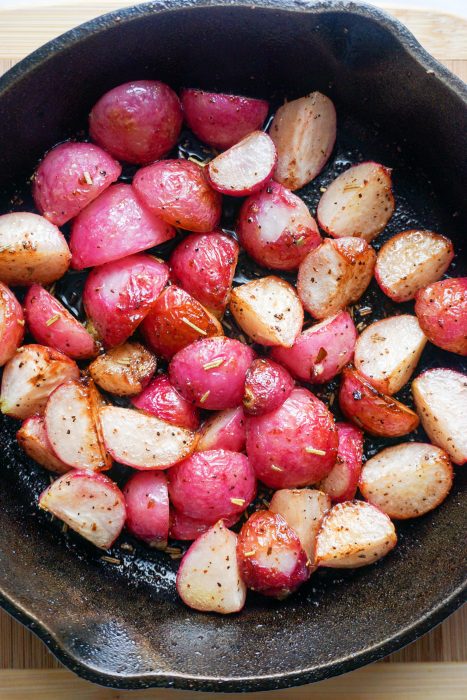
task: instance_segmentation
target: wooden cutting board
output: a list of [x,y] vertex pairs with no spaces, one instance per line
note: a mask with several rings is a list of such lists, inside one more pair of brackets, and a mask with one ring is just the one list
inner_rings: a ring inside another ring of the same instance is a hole
[[[292,700],[344,698],[348,700],[440,700],[466,700],[467,693],[467,606],[423,638],[379,663],[345,676],[309,686],[264,694],[247,694],[243,698]],[[0,700],[118,700],[122,698],[157,698],[161,700],[203,700],[222,696],[169,691],[140,691],[129,693],[98,688],[64,670],[38,638],[4,613],[0,611]],[[0,11],[0,74],[45,42],[79,24],[105,12],[121,8],[131,3],[114,0],[57,0],[48,6]],[[405,23],[425,48],[467,83],[467,21],[449,14],[398,8],[387,8],[391,13]]]

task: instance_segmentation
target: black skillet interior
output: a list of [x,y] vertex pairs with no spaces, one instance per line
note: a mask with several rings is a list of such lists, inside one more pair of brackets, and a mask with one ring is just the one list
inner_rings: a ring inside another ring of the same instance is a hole
[[[404,28],[372,8],[339,3],[261,2],[252,7],[242,4],[173,2],[147,5],[108,15],[70,33],[33,55],[0,81],[0,212],[32,208],[27,179],[41,154],[57,142],[76,135],[85,128],[88,109],[105,90],[128,79],[157,77],[176,88],[188,85],[267,97],[274,103],[318,89],[334,98],[338,112],[338,140],[332,158],[321,175],[299,193],[314,212],[322,188],[350,163],[371,159],[393,167],[397,211],[376,246],[398,231],[421,226],[450,235],[458,252],[449,273],[458,276],[467,272],[464,242],[467,121],[463,86],[424,53]],[[3,417],[0,424],[2,451],[0,501],[0,587],[4,607],[39,634],[63,662],[83,676],[103,684],[133,688],[154,685],[225,691],[269,689],[318,680],[378,659],[430,629],[460,604],[465,584],[465,477],[458,473],[451,495],[439,509],[421,519],[398,525],[399,545],[391,555],[372,567],[348,572],[318,572],[291,600],[277,603],[251,595],[242,614],[224,618],[191,612],[177,599],[173,583],[178,562],[123,535],[109,553],[121,564],[101,560],[101,553],[36,509],[36,498],[50,477],[21,453],[14,439],[17,422]],[[410,312],[412,304],[392,305],[373,285],[358,306],[372,307],[372,314],[362,316],[355,310],[355,323],[367,324],[390,313]],[[466,360],[430,347],[425,351],[419,368],[440,365],[466,370]],[[79,292],[84,275],[73,275],[56,288],[60,297],[79,314]],[[235,281],[240,282],[261,271],[242,258]],[[227,203],[226,230],[234,226],[236,202]],[[367,440],[367,457],[389,441]],[[334,384],[316,392],[328,402],[336,389]],[[190,136],[180,152],[200,151]],[[125,468],[113,471],[117,479],[125,478]],[[410,391],[402,390],[401,397],[410,403]],[[424,439],[421,430],[408,439]]]

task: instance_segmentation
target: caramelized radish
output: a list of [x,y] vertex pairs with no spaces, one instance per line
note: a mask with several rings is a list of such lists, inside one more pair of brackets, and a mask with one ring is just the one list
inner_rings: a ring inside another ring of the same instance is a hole
[[276,149],[271,139],[265,132],[255,131],[223,153],[219,155],[210,162],[207,169],[210,182],[213,188],[224,194],[232,196],[243,196],[251,194],[262,188],[265,182],[269,180],[272,175],[276,162]]
[[29,457],[49,471],[61,474],[69,471],[71,467],[58,459],[54,453],[46,432],[43,416],[35,415],[25,420],[16,435],[18,442],[22,448]]

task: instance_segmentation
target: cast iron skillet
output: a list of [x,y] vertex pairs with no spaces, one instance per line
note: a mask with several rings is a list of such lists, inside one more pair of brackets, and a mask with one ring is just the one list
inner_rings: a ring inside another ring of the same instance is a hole
[[[440,231],[453,238],[457,252],[452,274],[466,274],[461,231],[466,222],[465,204],[467,116],[465,86],[424,52],[407,29],[380,11],[363,5],[261,0],[254,5],[226,0],[195,2],[172,0],[115,12],[83,25],[39,49],[0,80],[0,211],[29,208],[27,180],[42,152],[85,126],[89,108],[105,90],[128,79],[156,77],[177,88],[182,84],[267,97],[274,101],[319,89],[333,97],[338,108],[339,139],[332,161],[314,184],[301,193],[313,210],[320,191],[350,161],[374,158],[394,168],[397,211],[381,240],[404,228],[420,226]],[[200,614],[185,608],[174,592],[175,563],[165,554],[150,551],[124,535],[111,553],[122,565],[101,561],[99,552],[79,538],[62,532],[59,524],[38,511],[34,501],[49,477],[21,454],[14,440],[15,421],[1,419],[0,556],[0,591],[3,607],[38,634],[63,663],[87,679],[123,689],[158,686],[226,691],[264,690],[320,680],[369,663],[405,645],[432,628],[461,604],[465,591],[465,476],[458,475],[449,499],[432,514],[398,526],[399,544],[393,553],[376,565],[355,571],[316,573],[299,594],[278,604],[252,595],[243,613],[230,617]],[[431,348],[424,353],[421,368],[435,364],[466,370],[463,359]],[[363,301],[375,310],[365,323],[395,310],[372,287]],[[70,307],[75,307],[82,278],[78,277],[58,292]],[[250,277],[253,267],[243,262],[236,281]],[[381,447],[382,441],[366,441],[366,455]],[[135,552],[121,550],[121,542],[132,543]],[[328,401],[332,386],[321,393]]]

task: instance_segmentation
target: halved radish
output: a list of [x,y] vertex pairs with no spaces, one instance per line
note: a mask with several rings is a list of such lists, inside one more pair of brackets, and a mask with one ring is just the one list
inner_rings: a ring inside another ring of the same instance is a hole
[[127,342],[121,345],[111,349],[99,356],[89,365],[88,369],[93,379],[104,391],[121,396],[133,396],[141,392],[156,371],[157,365],[155,356],[140,343],[132,342]]
[[243,196],[251,194],[259,190],[271,178],[276,162],[276,149],[271,139],[265,132],[255,131],[227,150],[219,155],[210,162],[207,169],[210,183],[215,190],[233,196]]
[[37,344],[29,344],[21,347],[4,367],[1,386],[0,403],[2,413],[21,419],[27,418],[33,415],[44,411],[49,395],[61,384],[67,381],[79,378],[79,369],[75,362],[63,354],[51,348]]
[[25,324],[21,305],[13,293],[7,286],[0,282],[0,336],[1,340],[0,355],[0,366],[3,366],[7,361],[11,359],[22,342],[24,335],[24,328]]
[[126,528],[136,537],[146,542],[149,546],[161,549],[165,548],[167,544],[169,527],[169,501],[166,474],[159,472],[147,471],[134,473],[126,483],[123,489],[127,511]]
[[430,444],[418,443],[404,443],[384,449],[366,462],[361,473],[359,488],[364,498],[393,519],[406,519],[421,516],[437,507],[446,497],[452,485],[453,477],[452,465],[445,451]]
[[304,307],[314,318],[323,319],[333,315],[359,299],[367,288],[372,278],[376,257],[374,250],[362,239],[345,237],[338,240],[325,239],[321,245],[309,253],[300,265],[297,280],[297,292]]
[[238,407],[224,410],[217,413],[207,420],[202,426],[200,430],[196,450],[201,451],[222,449],[237,452],[241,452],[245,450],[246,434],[246,421],[244,411],[242,405]]
[[391,397],[381,393],[376,389],[350,365],[343,370],[342,382],[339,393],[339,404],[344,416],[372,435],[384,437],[398,437],[411,432],[419,426],[419,419],[416,413],[402,403]]
[[115,541],[119,535],[125,522],[126,512],[123,494],[114,482],[104,475],[86,470],[73,470],[56,479],[39,497],[39,507],[51,513],[63,521],[71,528],[98,547],[107,550]]
[[316,563],[320,566],[335,568],[356,568],[371,564],[384,556],[396,546],[397,538],[394,526],[389,517],[376,507],[361,501],[347,501],[333,506],[324,517],[316,542]]
[[342,173],[330,184],[320,200],[317,211],[318,223],[322,229],[335,238],[350,236],[360,237],[369,242],[384,229],[392,215],[395,207],[394,197],[392,193],[391,170],[383,165],[373,162],[365,162],[353,166]]
[[431,343],[445,350],[467,356],[467,277],[446,279],[436,282],[417,292],[416,296],[415,311],[421,327]]
[[408,230],[397,234],[388,240],[381,248],[378,254],[375,269],[375,277],[379,285],[385,294],[395,301],[402,302],[413,299],[417,291],[440,279],[451,263],[454,253],[452,242],[444,236],[430,231],[422,230]]
[[332,101],[326,96],[319,92],[313,92],[306,96],[286,103],[277,110],[269,132],[278,152],[278,161],[274,177],[279,182],[292,190],[298,189],[314,179],[324,167],[333,149],[336,137],[336,112]]
[[424,429],[432,442],[446,451],[454,463],[461,465],[467,462],[467,431],[466,427],[467,407],[467,377],[459,372],[443,368],[435,368],[424,372],[415,379],[412,384],[412,391],[417,411],[419,415]]
[[56,456],[70,467],[97,471],[110,468],[112,462],[103,445],[100,433],[100,426],[98,420],[98,410],[101,399],[92,382],[70,381],[58,387],[51,395],[47,403],[45,414],[45,425],[49,441]]
[[16,435],[19,444],[29,457],[48,470],[54,472],[62,474],[70,470],[72,468],[57,458],[54,453],[45,429],[44,420],[42,416],[35,415],[25,420]]
[[287,282],[275,276],[269,276],[240,285],[232,290],[230,305],[230,309],[235,319],[239,325],[254,341],[267,346],[276,345],[288,347],[292,346],[301,330],[303,323],[303,309],[294,288]]
[[356,369],[380,392],[391,395],[397,393],[409,380],[417,365],[427,341],[426,337],[420,327],[416,317],[408,314],[397,316],[392,316],[376,322],[367,327],[358,338],[355,347],[354,361]]
[[275,492],[270,503],[270,511],[280,514],[297,534],[310,562],[313,564],[315,556],[315,542],[324,514],[331,508],[331,501],[328,495],[319,490],[303,488],[305,489],[282,489]]
[[193,450],[195,442],[195,435],[192,431],[170,424],[155,417],[130,409],[111,406],[102,406],[99,413],[106,449],[118,462],[139,469],[166,469],[190,454]]
[[332,499],[333,503],[346,501],[354,498],[357,490],[358,482],[362,468],[363,446],[363,434],[360,429],[350,424],[342,422],[336,424],[339,442],[336,464],[328,475],[318,486]]
[[81,323],[54,297],[40,285],[34,284],[29,288],[24,301],[24,310],[28,327],[37,342],[52,347],[70,357],[74,359],[86,359],[96,356],[99,350],[99,346],[94,339]]
[[194,609],[206,612],[214,612],[225,614],[238,612],[243,608],[246,597],[246,587],[242,580],[239,569],[236,552],[237,542],[237,535],[226,528],[221,520],[192,544],[181,561],[176,580],[177,591],[184,603]]

